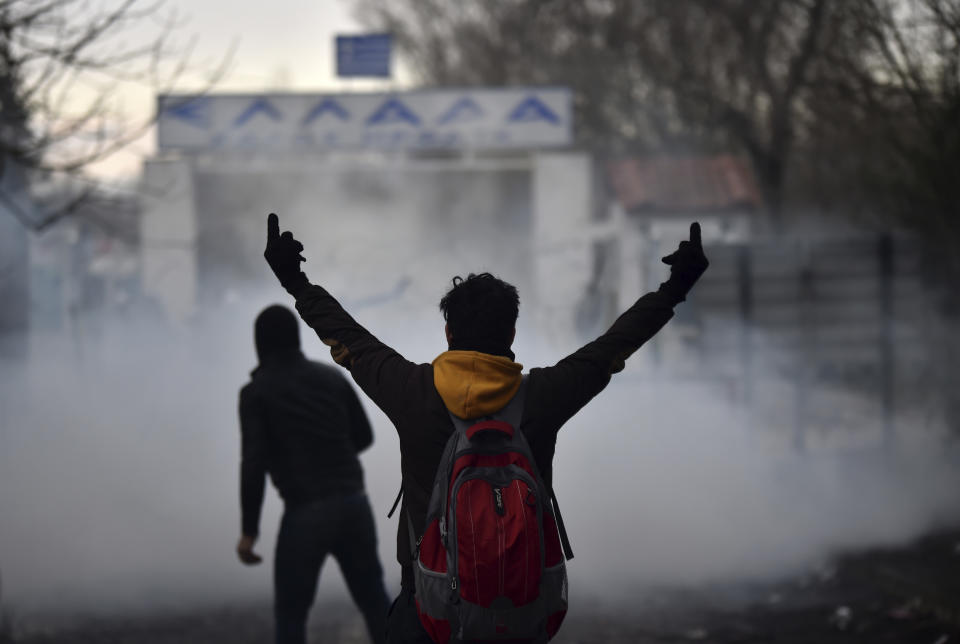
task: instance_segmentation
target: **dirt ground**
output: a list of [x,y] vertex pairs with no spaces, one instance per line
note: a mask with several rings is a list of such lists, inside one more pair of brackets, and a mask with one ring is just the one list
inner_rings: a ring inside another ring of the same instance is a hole
[[[585,603],[573,608],[556,640],[557,644],[711,642],[722,644],[771,642],[784,643],[885,642],[929,644],[960,644],[960,530],[923,538],[907,547],[854,554],[800,576],[776,583],[638,592],[635,600],[621,610]],[[146,617],[74,618],[67,620],[17,619],[8,615],[0,630],[2,644],[137,644],[210,643],[252,644],[271,641],[271,616],[269,604],[247,606],[224,606],[217,609]],[[367,641],[356,610],[348,604],[326,603],[316,606],[310,629],[312,643],[357,644]]]

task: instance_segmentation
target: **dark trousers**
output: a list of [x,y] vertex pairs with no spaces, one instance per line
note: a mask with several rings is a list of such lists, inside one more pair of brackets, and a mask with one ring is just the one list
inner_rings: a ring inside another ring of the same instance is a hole
[[388,644],[433,644],[433,641],[422,626],[416,609],[414,587],[403,585],[400,593],[391,605],[388,618],[387,635]]
[[306,621],[311,606],[315,598],[320,570],[327,555],[331,554],[338,562],[353,600],[363,614],[371,640],[376,644],[385,642],[386,620],[389,602],[383,583],[383,572],[377,553],[377,542],[374,519],[366,496],[363,492],[344,496],[334,496],[307,503],[287,504],[284,511],[276,547],[274,569],[276,640],[278,644],[304,644],[306,640]]

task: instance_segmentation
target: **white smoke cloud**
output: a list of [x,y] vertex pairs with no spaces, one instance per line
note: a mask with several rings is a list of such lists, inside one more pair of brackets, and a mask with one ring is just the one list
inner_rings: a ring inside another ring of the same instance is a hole
[[[199,320],[173,330],[144,317],[107,320],[98,340],[84,339],[80,352],[69,336],[36,336],[27,365],[3,365],[0,422],[0,562],[5,604],[24,610],[142,610],[270,597],[270,563],[280,509],[276,495],[268,494],[259,547],[267,562],[256,569],[240,566],[232,549],[239,534],[237,393],[255,362],[251,326],[257,311],[274,302],[293,303],[271,280],[257,255],[266,213],[252,212],[235,226],[245,230],[263,288],[236,285],[208,296]],[[628,369],[561,431],[554,466],[556,488],[577,557],[570,564],[572,597],[596,593],[613,599],[619,588],[766,578],[790,573],[843,549],[900,542],[960,517],[956,494],[959,471],[935,434],[903,446],[895,458],[828,450],[803,456],[793,452],[781,428],[749,423],[717,382],[667,380],[651,369]],[[307,273],[342,299],[360,323],[414,361],[428,362],[444,349],[442,320],[436,307],[453,274],[487,269],[521,286],[521,317],[515,351],[526,368],[554,363],[577,346],[550,346],[537,332],[526,262],[515,256],[522,248],[497,243],[498,237],[463,237],[430,220],[413,232],[405,222],[425,203],[414,189],[388,214],[370,204],[333,216],[334,208],[314,217],[311,195],[276,196],[282,226],[295,230],[307,246]],[[400,483],[398,442],[385,416],[365,401],[376,431],[376,443],[362,458],[379,531],[380,553],[391,592],[397,588],[399,572],[395,559],[396,520],[384,517]],[[472,231],[472,212],[499,188],[489,185],[449,204],[450,216]],[[320,596],[347,594],[334,563],[326,563]],[[303,344],[309,357],[328,360],[325,347],[302,325]],[[758,366],[759,380],[778,377]],[[644,362],[645,347],[631,361]]]

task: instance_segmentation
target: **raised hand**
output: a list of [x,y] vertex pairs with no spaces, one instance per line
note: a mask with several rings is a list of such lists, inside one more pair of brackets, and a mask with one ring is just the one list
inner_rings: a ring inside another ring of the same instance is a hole
[[290,231],[286,231],[281,234],[279,230],[279,221],[276,214],[270,212],[267,223],[267,240],[264,257],[283,287],[291,292],[297,287],[308,283],[305,275],[300,269],[300,262],[306,261],[301,253],[305,247],[295,239]]
[[671,267],[671,275],[669,280],[661,285],[661,290],[671,295],[677,302],[684,301],[688,292],[708,267],[709,263],[703,251],[701,239],[701,229],[698,222],[693,222],[690,227],[689,239],[680,242],[678,249],[669,255],[662,258],[663,262]]

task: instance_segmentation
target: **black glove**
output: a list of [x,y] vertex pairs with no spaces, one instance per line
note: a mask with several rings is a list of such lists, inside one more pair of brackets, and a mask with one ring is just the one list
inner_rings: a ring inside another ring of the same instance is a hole
[[659,292],[666,294],[676,304],[685,300],[687,294],[710,264],[704,254],[701,241],[701,231],[699,223],[695,222],[690,225],[690,239],[680,242],[678,249],[674,253],[662,258],[663,262],[671,267],[671,274],[669,279],[660,285]]
[[302,244],[294,238],[289,230],[280,235],[278,218],[276,214],[272,213],[268,215],[267,240],[264,257],[283,287],[289,292],[294,295],[305,286],[310,285],[307,277],[300,269],[300,265],[305,259],[300,253],[304,248]]

